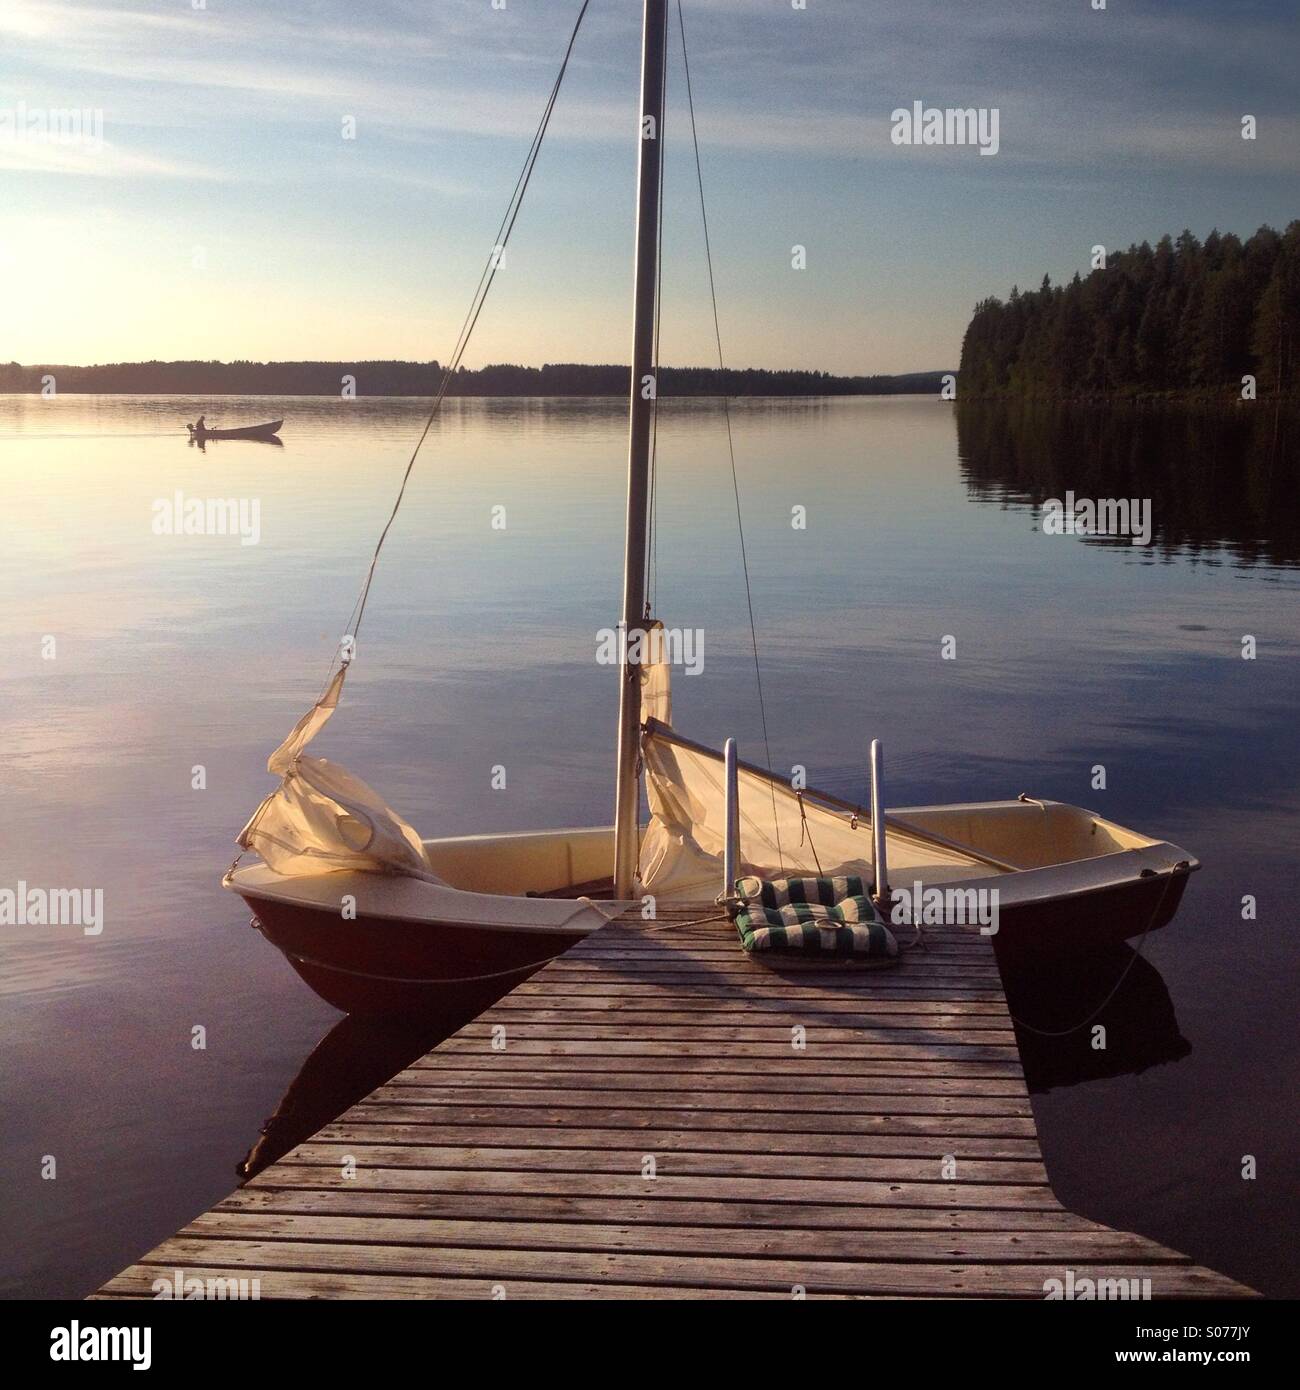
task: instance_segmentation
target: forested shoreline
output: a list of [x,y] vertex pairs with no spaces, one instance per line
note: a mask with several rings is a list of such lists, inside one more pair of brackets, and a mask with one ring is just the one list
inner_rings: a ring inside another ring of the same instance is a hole
[[1247,240],[1214,231],[1201,243],[1188,231],[1107,255],[1105,266],[1054,287],[1046,275],[1037,291],[1012,290],[1006,301],[991,297],[978,303],[963,340],[959,385],[963,397],[1075,398],[1098,397],[1196,397],[1228,401],[1250,397],[1243,378],[1254,377],[1254,395],[1296,395],[1300,333],[1300,221],[1293,221],[1282,234],[1265,225]]
[[[191,395],[356,396],[430,396],[440,387],[444,371],[438,362],[370,361],[351,362],[156,361],[86,366],[0,364],[0,393],[40,393],[50,377],[57,393]],[[888,376],[839,376],[818,371],[660,367],[658,389],[663,396],[806,396],[821,395],[939,393],[941,371]],[[623,396],[629,391],[630,367],[614,365],[548,364],[539,368],[500,364],[456,372],[449,394],[467,396]]]

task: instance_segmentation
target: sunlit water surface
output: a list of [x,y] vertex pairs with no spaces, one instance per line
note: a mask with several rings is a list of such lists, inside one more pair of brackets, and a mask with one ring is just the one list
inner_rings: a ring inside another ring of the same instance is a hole
[[[1130,496],[1152,495],[1157,523],[1207,495],[1191,546],[1175,525],[1149,549],[1041,534],[1029,501],[1093,477],[1094,458],[1007,422],[964,424],[960,451],[953,407],[924,399],[746,401],[733,414],[773,764],[857,798],[870,737],[884,738],[893,804],[1033,795],[1078,803],[1187,847],[1205,861],[1174,924],[1150,938],[1111,1015],[1104,1063],[1085,1031],[1030,1058],[1035,1112],[1056,1193],[1082,1214],[1153,1236],[1266,1291],[1300,1293],[1294,1266],[1297,844],[1299,839],[1296,514],[1279,518],[1273,492],[1293,459],[1246,468],[1230,455],[1123,460]],[[336,1014],[307,990],[218,883],[239,828],[269,785],[264,759],[317,694],[425,407],[416,402],[0,397],[0,481],[3,485],[0,883],[103,888],[106,924],[97,938],[68,927],[2,927],[3,1291],[82,1295],[232,1189],[236,1165]],[[318,745],[371,781],[428,836],[609,821],[616,682],[593,654],[620,601],[625,419],[616,400],[452,401],[431,436],[380,568],[345,706]],[[675,723],[691,736],[763,757],[722,413],[714,403],[665,403],[660,416],[656,608],[667,624],[704,630],[703,672],[676,679]],[[258,502],[259,540],[154,534],[155,502],[176,495]],[[188,447],[182,425],[206,407],[210,425],[286,417],[283,448],[233,442]],[[327,1074],[366,1045],[364,1036],[338,1035]],[[1103,992],[1104,977],[1049,984]]]

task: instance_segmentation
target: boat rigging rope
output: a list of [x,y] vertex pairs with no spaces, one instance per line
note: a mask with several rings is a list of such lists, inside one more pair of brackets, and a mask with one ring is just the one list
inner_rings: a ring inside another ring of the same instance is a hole
[[824,876],[822,868],[814,844],[804,802],[803,791],[800,789],[795,791],[801,819],[801,847],[806,836],[807,842],[812,853],[818,876]]
[[[349,616],[346,635],[333,652],[319,699],[323,699],[334,676],[336,665],[345,667],[350,664],[380,554],[401,506],[416,461],[461,362],[490,290],[522,205],[583,19],[591,0],[583,0],[557,75],[546,102],[536,131],[463,323],[451,357],[444,369],[442,379],[422,429],[406,465],[393,507],[376,543],[361,590]],[[262,802],[245,832],[255,830],[269,803],[269,798]],[[228,879],[242,858],[242,850],[233,860],[223,879]]]
[[784,873],[777,805],[751,589],[728,397],[725,392],[725,368],[701,161],[694,106],[685,27],[681,0],[677,0],[677,8],[701,215],[719,371],[723,388],[722,401],[735,503],[742,567],[746,596],[758,700],[767,769],[771,788],[774,829],[779,863]]
[[[347,632],[353,643],[358,635],[380,553],[400,508],[417,458],[459,367],[490,290],[518,216],[560,91],[580,28],[591,0],[583,0],[555,80],[546,102],[536,131],[463,323],[451,357],[444,369],[442,379],[419,437],[408,460],[392,510],[376,544],[360,593],[349,617]],[[337,661],[346,666],[352,658],[339,650],[332,658],[325,684],[327,689]]]

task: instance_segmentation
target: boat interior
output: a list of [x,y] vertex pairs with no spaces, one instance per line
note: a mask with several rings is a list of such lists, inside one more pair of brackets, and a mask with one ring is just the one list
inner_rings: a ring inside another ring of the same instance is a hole
[[[974,861],[960,867],[947,862],[909,868],[906,874],[929,884],[997,876],[1007,872],[1074,863],[1161,845],[1160,841],[1105,820],[1090,811],[1058,802],[1020,800],[900,809],[891,813],[888,843],[914,829],[1006,864],[1006,869]],[[613,847],[613,826],[465,836],[422,841],[432,870],[450,886],[464,891],[515,896],[612,898],[614,889],[609,873]],[[716,887],[708,894],[696,887],[684,895],[696,899],[712,895],[722,886],[719,862]],[[870,840],[870,825],[863,820],[864,854]]]

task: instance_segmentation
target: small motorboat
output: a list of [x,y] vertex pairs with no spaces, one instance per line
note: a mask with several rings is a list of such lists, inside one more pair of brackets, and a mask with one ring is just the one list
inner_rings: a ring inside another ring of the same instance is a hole
[[284,421],[280,419],[263,424],[226,429],[211,429],[202,424],[186,423],[191,439],[202,441],[212,439],[232,439],[270,441],[276,439]]

